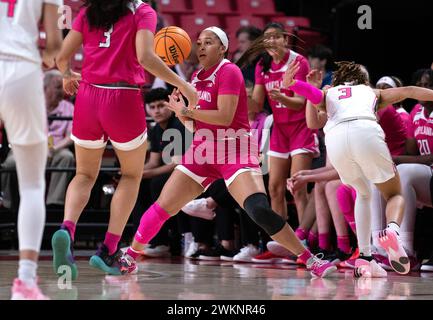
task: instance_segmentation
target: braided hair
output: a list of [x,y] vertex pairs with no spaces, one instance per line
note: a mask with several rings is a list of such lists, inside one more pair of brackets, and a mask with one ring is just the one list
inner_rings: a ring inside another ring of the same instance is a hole
[[344,85],[345,83],[349,83],[353,85],[357,85],[362,84],[369,85],[369,76],[367,71],[363,65],[357,64],[353,62],[345,61],[340,61],[335,63],[337,68],[333,74],[332,81],[332,86]]

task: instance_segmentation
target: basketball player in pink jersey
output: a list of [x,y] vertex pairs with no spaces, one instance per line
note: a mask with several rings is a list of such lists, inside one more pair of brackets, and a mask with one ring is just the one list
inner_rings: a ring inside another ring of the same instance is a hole
[[403,218],[404,200],[401,191],[400,179],[385,141],[385,136],[377,121],[375,112],[391,104],[410,98],[426,101],[433,101],[433,90],[415,87],[403,87],[384,90],[372,89],[368,84],[368,74],[363,66],[350,62],[343,62],[337,63],[338,69],[335,71],[331,88],[323,91],[310,84],[293,78],[299,68],[299,63],[295,62],[289,66],[284,77],[283,85],[297,93],[304,96],[321,110],[327,112],[328,119],[325,128],[325,139],[328,157],[341,178],[342,182],[355,188],[357,194],[355,206],[355,217],[360,257],[356,262],[355,277],[383,276],[382,271],[375,275],[378,266],[371,257],[370,230],[370,201],[371,195],[370,182],[375,184],[386,201],[386,214],[388,225],[379,236],[379,244],[387,252],[390,264],[396,272],[403,274],[409,273],[410,263],[399,238],[399,227]]
[[[54,271],[60,276],[60,267],[65,265],[71,268],[72,279],[76,278],[78,273],[72,252],[76,224],[89,199],[91,191],[97,178],[107,140],[110,139],[120,163],[122,175],[111,202],[109,226],[103,243],[89,261],[90,265],[110,274],[119,275],[128,271],[129,264],[118,249],[118,244],[137,197],[145,160],[147,131],[144,107],[140,87],[145,83],[144,69],[167,82],[178,87],[194,107],[197,101],[197,94],[194,88],[171,71],[153,51],[154,34],[156,26],[156,13],[149,5],[139,0],[87,0],[77,16],[56,60],[58,68],[63,74],[65,91],[71,95],[77,93],[73,123],[72,136],[75,146],[77,168],[76,173],[67,190],[65,205],[65,215],[61,228],[52,237]],[[84,49],[82,76],[72,71],[68,62],[82,44]]]
[[[19,185],[20,202],[18,216],[19,263],[18,276],[13,282],[12,293],[12,299],[28,299],[33,300],[48,299],[39,289],[37,283],[37,264],[43,233],[45,221],[45,169],[48,145],[47,138],[47,124],[41,65],[42,61],[48,69],[54,67],[55,63],[54,58],[60,48],[62,39],[60,30],[56,24],[59,19],[58,8],[63,5],[63,0],[35,0],[33,1],[0,1],[0,117],[5,126],[15,158]],[[46,33],[46,46],[41,59],[37,45],[39,34],[39,23],[42,17],[43,26]]]
[[199,195],[216,179],[224,178],[230,193],[256,223],[266,230],[271,237],[286,247],[303,261],[315,276],[325,276],[335,270],[335,266],[314,256],[302,244],[288,224],[270,208],[259,166],[257,141],[252,138],[249,125],[246,90],[242,74],[239,67],[224,58],[228,48],[228,39],[224,31],[216,27],[210,27],[201,32],[197,41],[197,56],[203,68],[193,74],[192,83],[198,91],[200,98],[197,107],[193,109],[187,108],[176,92],[171,95],[169,104],[171,109],[184,121],[192,121],[195,132],[193,143],[165,185],[159,198],[143,215],[131,246],[126,253],[135,259],[148,241],[154,236],[169,217],[178,213],[185,204]]
[[[274,47],[270,49],[266,49],[256,66],[255,75],[255,84],[252,97],[259,111],[263,108],[266,97],[271,107],[274,121],[272,129],[268,154],[269,158],[269,192],[271,200],[272,209],[287,220],[286,179],[301,170],[310,169],[313,157],[319,156],[318,140],[316,134],[317,130],[312,130],[307,127],[305,116],[305,98],[297,95],[292,91],[281,87],[282,79],[289,63],[297,60],[300,64],[300,68],[295,77],[301,80],[305,80],[309,70],[309,64],[307,59],[289,48],[289,38],[281,24],[270,22],[264,29],[264,35],[268,44]],[[294,199],[298,215],[298,220],[302,221],[305,208],[307,204],[307,188],[303,187],[295,192]],[[265,253],[256,257],[256,259],[263,260],[275,258],[266,251]]]

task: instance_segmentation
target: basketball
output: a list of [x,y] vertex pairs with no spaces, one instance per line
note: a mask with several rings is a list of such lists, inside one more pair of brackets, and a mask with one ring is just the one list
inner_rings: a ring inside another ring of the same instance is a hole
[[172,66],[183,62],[190,55],[192,46],[191,40],[188,34],[182,29],[175,26],[163,27],[155,36],[154,43],[154,48],[156,53],[167,65]]

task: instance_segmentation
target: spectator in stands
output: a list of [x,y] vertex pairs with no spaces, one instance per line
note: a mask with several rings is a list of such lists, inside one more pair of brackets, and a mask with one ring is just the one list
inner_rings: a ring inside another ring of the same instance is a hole
[[326,85],[330,85],[332,81],[332,73],[331,69],[332,63],[332,50],[329,48],[321,44],[318,44],[310,49],[307,54],[311,70],[312,69],[316,69],[323,72],[323,79],[321,87],[322,89]]
[[[259,28],[252,26],[243,26],[238,29],[236,33],[237,43],[238,41],[238,47],[236,52],[236,56],[234,56],[233,62],[236,62],[250,47],[253,41],[261,36],[262,32]],[[258,61],[258,58],[251,61],[244,67],[241,70],[245,80],[251,81],[254,85],[255,81],[255,66]]]
[[[75,161],[74,156],[70,149],[72,142],[70,137],[72,125],[72,121],[62,120],[48,120],[48,157],[47,166],[54,168],[69,168],[74,167]],[[52,70],[45,73],[44,80],[44,87],[46,106],[48,117],[54,116],[57,117],[72,117],[74,106],[69,102],[63,98],[62,77],[61,73],[56,70]],[[71,178],[74,172],[51,172],[47,195],[46,204],[53,207],[64,206],[66,189]],[[13,187],[14,183],[12,178],[14,175],[6,173],[1,175],[2,186],[4,194],[4,206],[8,208],[14,207],[13,198],[17,193]],[[11,150],[3,164],[3,168],[15,168],[15,159]]]

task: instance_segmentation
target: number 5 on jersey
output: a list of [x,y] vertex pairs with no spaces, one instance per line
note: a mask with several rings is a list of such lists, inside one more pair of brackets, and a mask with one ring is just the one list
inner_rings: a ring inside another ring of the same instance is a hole
[[16,4],[18,0],[0,0],[0,2],[3,2],[8,3],[8,8],[7,17],[14,17],[14,12]]
[[99,45],[100,48],[106,48],[110,47],[111,43],[111,34],[113,31],[113,26],[111,26],[109,30],[105,32],[104,33],[105,39],[106,37],[105,42],[100,42]]

